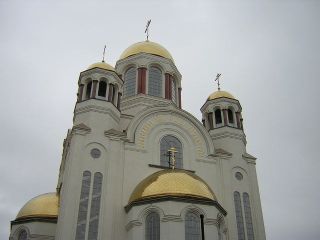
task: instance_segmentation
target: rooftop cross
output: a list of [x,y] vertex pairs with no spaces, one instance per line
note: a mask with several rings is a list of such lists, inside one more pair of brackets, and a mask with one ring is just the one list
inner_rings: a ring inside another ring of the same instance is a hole
[[175,157],[175,153],[179,152],[175,150],[177,149],[175,147],[171,147],[168,151],[170,159],[169,162],[169,167],[172,167],[172,169],[175,169],[175,161],[176,163]]
[[105,57],[106,45],[104,47],[103,53],[103,57],[102,62],[105,62]]
[[151,22],[151,18],[150,20],[148,20],[145,31],[147,39],[145,40],[148,41],[149,35],[149,27]]
[[218,89],[220,92],[220,79],[221,73],[217,73],[215,81],[217,81]]

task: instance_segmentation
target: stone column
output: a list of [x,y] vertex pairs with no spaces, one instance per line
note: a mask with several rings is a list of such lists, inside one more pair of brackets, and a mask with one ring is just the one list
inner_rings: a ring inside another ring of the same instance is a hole
[[223,112],[224,126],[227,126],[228,124],[228,118],[227,113],[227,109],[222,109]]
[[139,68],[138,69],[138,86],[137,90],[138,89],[137,93],[140,94],[140,93],[145,94],[146,94],[146,71],[147,69],[143,67]]
[[81,102],[82,100],[84,85],[85,84],[81,84],[79,85],[78,96],[78,102]]
[[97,88],[98,80],[93,80],[93,82],[92,93],[91,98],[95,98],[96,96],[96,92]]
[[181,94],[182,88],[180,88],[182,87],[178,88],[178,93],[179,103],[179,107],[181,110],[182,106],[181,99]]

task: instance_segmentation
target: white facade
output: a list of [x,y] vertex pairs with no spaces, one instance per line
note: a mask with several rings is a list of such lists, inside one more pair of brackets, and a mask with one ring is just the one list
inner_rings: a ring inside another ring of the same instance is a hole
[[[189,113],[181,109],[181,75],[172,60],[164,57],[143,51],[118,61],[115,69],[93,68],[80,73],[78,99],[74,112],[74,123],[65,140],[57,189],[60,199],[58,217],[55,233],[55,239],[60,240],[80,239],[125,240],[159,239],[164,240],[201,239],[202,232],[197,238],[188,238],[186,231],[186,214],[192,211],[200,220],[205,239],[265,239],[264,226],[255,166],[257,160],[246,152],[246,137],[243,130],[240,103],[236,99],[223,96],[207,100],[201,108],[203,116],[203,124]],[[159,199],[167,196],[153,196],[152,201],[147,198],[138,200],[131,206],[129,200],[136,186],[144,179],[154,173],[169,168],[160,164],[161,153],[160,149],[161,141],[166,136],[172,136],[180,141],[182,148],[182,168],[192,172],[206,183],[214,193],[218,205],[198,201],[197,196],[181,195],[166,199]],[[146,218],[149,212],[156,212],[160,218],[159,227],[160,234],[151,238],[146,237]],[[130,67],[136,70],[136,80],[134,86],[134,95],[125,97],[124,84],[126,72]],[[151,67],[156,67],[161,73],[160,83],[153,87],[160,87],[160,96],[148,95],[151,91],[149,71]],[[45,239],[32,234],[30,223],[12,221],[11,239],[19,239],[17,229],[22,227],[28,229],[29,239]],[[239,193],[242,219],[236,216],[235,194]],[[221,124],[215,117],[215,109],[220,109]],[[106,89],[98,84],[101,80],[106,82]],[[48,230],[47,236],[51,236],[52,230],[50,226]],[[99,92],[99,87],[103,88],[105,95]],[[81,218],[80,209],[85,209]],[[85,179],[89,179],[85,188]]]

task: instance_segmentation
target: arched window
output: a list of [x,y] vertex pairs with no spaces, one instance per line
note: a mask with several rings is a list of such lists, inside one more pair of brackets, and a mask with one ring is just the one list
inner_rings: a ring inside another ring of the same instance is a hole
[[222,122],[221,110],[219,109],[217,109],[214,111],[215,115],[215,123],[217,124],[221,124]]
[[89,198],[91,179],[91,173],[88,171],[84,171],[83,173],[81,190],[79,207],[77,224],[76,235],[75,239],[78,240],[84,240],[85,238],[86,232],[87,218],[88,208]]
[[88,82],[86,86],[86,90],[85,99],[90,99],[91,95],[92,85],[92,81],[91,81],[89,82]]
[[93,189],[92,191],[91,204],[90,215],[89,228],[88,239],[93,240],[97,240],[98,238],[98,230],[99,220],[100,206],[101,198],[102,184],[103,176],[101,173],[97,172],[94,175]]
[[160,146],[160,165],[169,167],[169,160],[168,150],[172,147],[174,147],[175,148],[177,152],[175,154],[175,167],[178,168],[182,168],[183,166],[183,151],[181,142],[175,137],[170,135],[167,135],[161,139]]
[[234,124],[234,117],[232,109],[228,109],[228,119],[229,123]]
[[155,67],[151,67],[149,70],[148,87],[148,94],[154,96],[161,97],[162,95],[162,74],[161,70]]
[[185,240],[199,240],[201,239],[200,218],[199,216],[192,212],[187,212],[185,219]]
[[24,230],[21,230],[18,236],[18,240],[27,240],[28,239],[28,235],[26,231],[27,230],[22,229]]
[[251,211],[250,203],[249,198],[249,194],[245,192],[244,194],[243,192],[243,200],[244,210],[245,218],[247,233],[247,239],[250,240],[254,240],[254,236],[253,227]]
[[147,215],[145,223],[145,240],[160,240],[160,218],[159,214],[155,212],[152,212]]
[[124,97],[126,97],[130,96],[135,95],[136,91],[136,69],[132,67],[133,68],[128,69],[125,74],[124,77]]
[[237,226],[238,236],[238,240],[245,240],[244,224],[243,219],[243,215],[242,211],[241,200],[240,193],[236,191],[234,193],[234,200],[235,208],[236,218]]
[[176,97],[176,82],[173,78],[172,83],[172,87],[171,85],[172,89],[171,88],[172,95],[172,100],[175,104],[177,100]]
[[107,83],[103,80],[102,79],[99,83],[98,96],[100,97],[104,97],[104,98],[106,97]]

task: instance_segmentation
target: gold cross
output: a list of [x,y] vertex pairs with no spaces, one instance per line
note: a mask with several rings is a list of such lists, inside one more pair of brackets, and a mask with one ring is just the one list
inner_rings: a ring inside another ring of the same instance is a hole
[[216,77],[215,81],[217,81],[218,87],[219,92],[220,90],[220,79],[221,73],[218,73]]
[[176,160],[175,157],[175,153],[179,152],[175,150],[177,149],[175,147],[171,147],[168,151],[169,153],[170,159],[171,157],[169,164],[169,168],[171,164],[172,169],[175,169],[175,164]]

